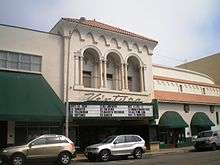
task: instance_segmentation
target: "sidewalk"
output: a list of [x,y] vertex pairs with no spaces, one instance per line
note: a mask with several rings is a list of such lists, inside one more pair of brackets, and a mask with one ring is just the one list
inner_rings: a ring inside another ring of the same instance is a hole
[[168,154],[183,153],[189,152],[195,149],[194,148],[193,146],[189,146],[189,147],[176,148],[164,149],[160,149],[160,151],[154,151],[152,152],[148,151],[144,154],[147,156],[156,156]]
[[[155,152],[146,151],[146,152],[143,156],[143,158],[147,158],[152,156],[156,156],[168,154],[184,153],[192,151],[194,148],[193,146],[189,146],[189,147],[176,148],[164,149],[160,149],[160,151],[153,151]],[[76,156],[75,160],[85,160],[87,159],[84,154],[80,153],[82,154],[77,154],[77,158]]]

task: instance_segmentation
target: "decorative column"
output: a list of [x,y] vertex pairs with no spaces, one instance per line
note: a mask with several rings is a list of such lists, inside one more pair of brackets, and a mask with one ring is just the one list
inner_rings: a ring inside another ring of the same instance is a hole
[[125,85],[124,86],[127,91],[128,89],[128,64],[124,64],[124,69],[125,75],[124,80],[125,78]]
[[80,64],[79,77],[80,82],[79,80],[80,87],[81,86],[83,86],[83,56],[80,56],[79,60]]
[[105,59],[103,62],[104,66],[103,67],[103,78],[104,82],[103,82],[105,89],[107,86],[107,68],[106,67],[107,63],[106,65],[107,61]]
[[75,85],[78,86],[80,84],[79,81],[80,68],[79,67],[79,57],[78,53],[75,53],[74,60],[75,65],[74,63],[75,69],[74,70],[75,74],[73,75],[75,75],[74,80],[75,78]]
[[144,91],[144,87],[143,74],[143,67],[141,66],[139,67],[139,71],[140,75],[139,73],[140,79],[140,91],[143,92]]
[[149,74],[148,68],[149,67],[145,66],[143,68],[144,78],[144,82],[143,80],[144,84],[144,91],[148,91],[152,90],[150,89],[154,87],[151,87],[152,82],[149,81],[154,78],[151,78],[151,74]]
[[120,69],[121,67],[121,89],[123,90],[125,88],[124,85],[125,84],[124,81],[124,64],[122,62]]
[[100,88],[103,88],[103,78],[102,74],[103,76],[103,70],[102,72],[103,68],[102,62],[103,64],[102,59],[99,59],[99,68],[100,82]]

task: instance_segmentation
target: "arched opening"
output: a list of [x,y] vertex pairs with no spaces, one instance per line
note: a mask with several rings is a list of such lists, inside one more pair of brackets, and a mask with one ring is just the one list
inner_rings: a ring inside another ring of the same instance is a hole
[[185,127],[188,127],[188,125],[181,116],[177,112],[173,111],[167,111],[160,117],[159,124],[159,135],[161,144],[165,145],[160,147],[162,147],[166,148],[173,147],[177,147],[178,145],[186,142],[185,133]]
[[98,67],[99,55],[97,51],[91,48],[89,48],[85,50],[83,54],[83,83],[84,87],[89,88],[98,88],[100,83],[100,76]]
[[141,78],[143,77],[140,77],[141,70],[140,69],[141,67],[140,62],[136,57],[132,56],[130,56],[127,61],[128,66],[127,67],[127,80],[128,90],[131,91],[140,92],[141,90]]
[[210,130],[212,126],[216,126],[215,125],[204,112],[196,112],[193,116],[191,122],[191,129],[192,135],[198,135],[199,132],[207,130]]
[[116,90],[121,90],[121,73],[120,68],[121,64],[121,60],[118,54],[117,54],[113,52],[112,52],[107,55],[107,70],[106,74],[107,80],[107,89]]

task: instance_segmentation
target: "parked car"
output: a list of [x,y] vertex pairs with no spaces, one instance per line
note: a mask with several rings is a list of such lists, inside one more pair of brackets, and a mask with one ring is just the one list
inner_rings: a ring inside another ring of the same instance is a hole
[[215,131],[209,130],[211,131],[203,131],[199,133],[197,137],[194,141],[194,145],[195,149],[199,151],[200,150],[207,148],[208,149],[216,150],[216,148],[220,146],[220,131]]
[[35,159],[42,159],[55,158],[59,164],[64,164],[64,165],[68,164],[75,155],[75,147],[73,142],[68,138],[62,135],[42,135],[29,142],[28,144],[20,146],[9,147],[2,150],[0,154],[1,159],[0,162],[8,161],[13,165],[21,165],[26,161],[24,160]]
[[111,157],[112,156],[126,156],[133,155],[135,159],[140,159],[142,158],[142,154],[146,151],[145,142],[140,136],[136,135],[116,135],[105,138],[101,143],[100,143],[89,146],[85,149],[85,154],[87,158],[91,161],[95,161],[95,160],[99,159],[102,161],[108,161]]

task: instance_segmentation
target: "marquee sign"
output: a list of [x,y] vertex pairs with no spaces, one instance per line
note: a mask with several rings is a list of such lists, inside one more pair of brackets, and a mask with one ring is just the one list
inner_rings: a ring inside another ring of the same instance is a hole
[[85,105],[81,104],[75,105],[70,104],[70,110],[72,114],[72,116],[77,118],[78,116],[79,118],[84,117],[125,117],[152,117],[153,115],[153,109],[152,105]]

